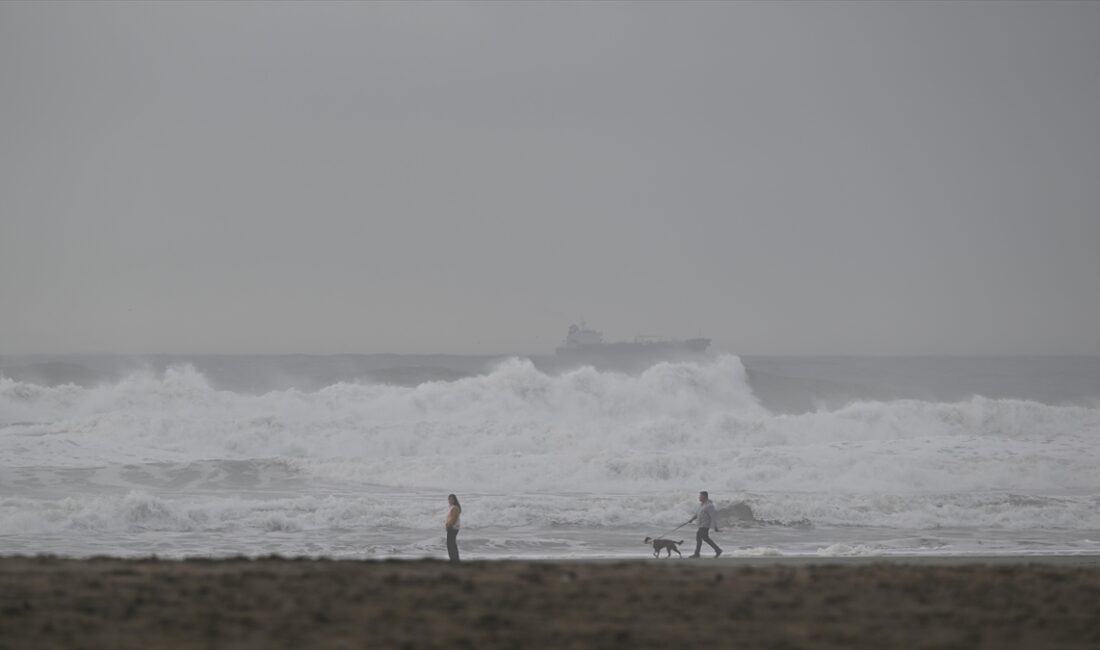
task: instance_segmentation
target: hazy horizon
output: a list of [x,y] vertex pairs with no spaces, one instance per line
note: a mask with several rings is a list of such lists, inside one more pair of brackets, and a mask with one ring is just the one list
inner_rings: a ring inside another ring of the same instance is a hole
[[1100,356],[1100,121],[1100,3],[51,3],[5,2],[0,14],[0,354],[549,353],[581,317],[613,341],[644,335],[711,337],[716,349],[744,355],[882,356]]
[[[506,358],[513,357],[545,357],[554,355],[554,349],[529,351],[511,350],[476,352],[452,352],[444,350],[409,351],[370,351],[314,352],[282,351],[222,352],[151,351],[120,352],[112,351],[36,352],[0,353],[0,359],[10,359],[104,357],[135,358],[156,357],[185,359],[191,357],[268,357],[291,356],[315,357],[359,356],[434,357]],[[846,354],[812,353],[763,354],[759,353],[740,353],[730,350],[711,350],[710,354],[718,356],[728,354],[744,358],[771,359],[843,359],[847,360],[938,359],[1100,359],[1100,354],[1007,354],[985,353],[957,354],[927,353],[899,354],[854,353]]]

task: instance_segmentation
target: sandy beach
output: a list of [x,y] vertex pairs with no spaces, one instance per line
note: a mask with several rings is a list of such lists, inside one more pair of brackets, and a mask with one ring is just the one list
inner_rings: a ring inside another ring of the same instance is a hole
[[1100,567],[1095,557],[1071,558],[849,560],[644,560],[623,562],[513,561],[470,562],[455,566],[438,561],[338,561],[281,559],[157,560],[0,558],[0,648],[662,648],[666,647],[825,648],[1094,648],[1100,646]]

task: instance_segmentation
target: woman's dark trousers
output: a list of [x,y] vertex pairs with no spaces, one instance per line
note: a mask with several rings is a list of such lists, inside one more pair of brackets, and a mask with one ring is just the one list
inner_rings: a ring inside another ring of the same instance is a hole
[[452,563],[456,563],[460,561],[457,540],[458,529],[456,528],[446,527],[447,539],[446,541],[449,558]]

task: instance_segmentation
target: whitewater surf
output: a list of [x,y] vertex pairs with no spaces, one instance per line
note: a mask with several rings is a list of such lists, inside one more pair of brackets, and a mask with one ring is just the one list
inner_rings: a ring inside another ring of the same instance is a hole
[[49,386],[0,378],[0,545],[5,553],[29,553],[194,556],[286,554],[343,557],[415,557],[444,554],[441,523],[447,492],[458,493],[463,504],[463,554],[467,557],[616,557],[641,555],[643,531],[665,528],[691,515],[697,490],[708,489],[725,519],[719,541],[729,555],[1063,554],[1100,552],[1099,409],[1086,405],[1054,405],[1016,399],[859,401],[799,414],[773,412],[756,399],[740,359],[729,355],[698,363],[661,363],[635,376],[583,368],[555,376],[522,359],[508,359],[482,374],[409,386],[344,381],[316,390],[285,389],[253,394],[220,389],[191,365],[178,365],[91,387]]

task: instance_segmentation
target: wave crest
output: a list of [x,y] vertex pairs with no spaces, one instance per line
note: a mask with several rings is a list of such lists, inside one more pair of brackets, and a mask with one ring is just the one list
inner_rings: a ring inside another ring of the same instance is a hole
[[342,383],[311,392],[287,389],[254,396],[218,390],[191,366],[172,367],[160,375],[139,372],[116,384],[86,389],[70,386],[47,388],[0,379],[0,453],[22,466],[88,467],[123,464],[196,463],[210,459],[275,462],[316,479],[383,485],[493,491],[591,491],[651,489],[658,485],[689,489],[809,491],[844,493],[1009,490],[1096,490],[1096,436],[1100,431],[1100,410],[980,397],[953,404],[917,401],[863,402],[801,415],[772,414],[755,399],[739,358],[725,355],[707,363],[663,363],[635,376],[584,368],[560,375],[543,374],[527,360],[510,359],[484,375],[411,387]]

